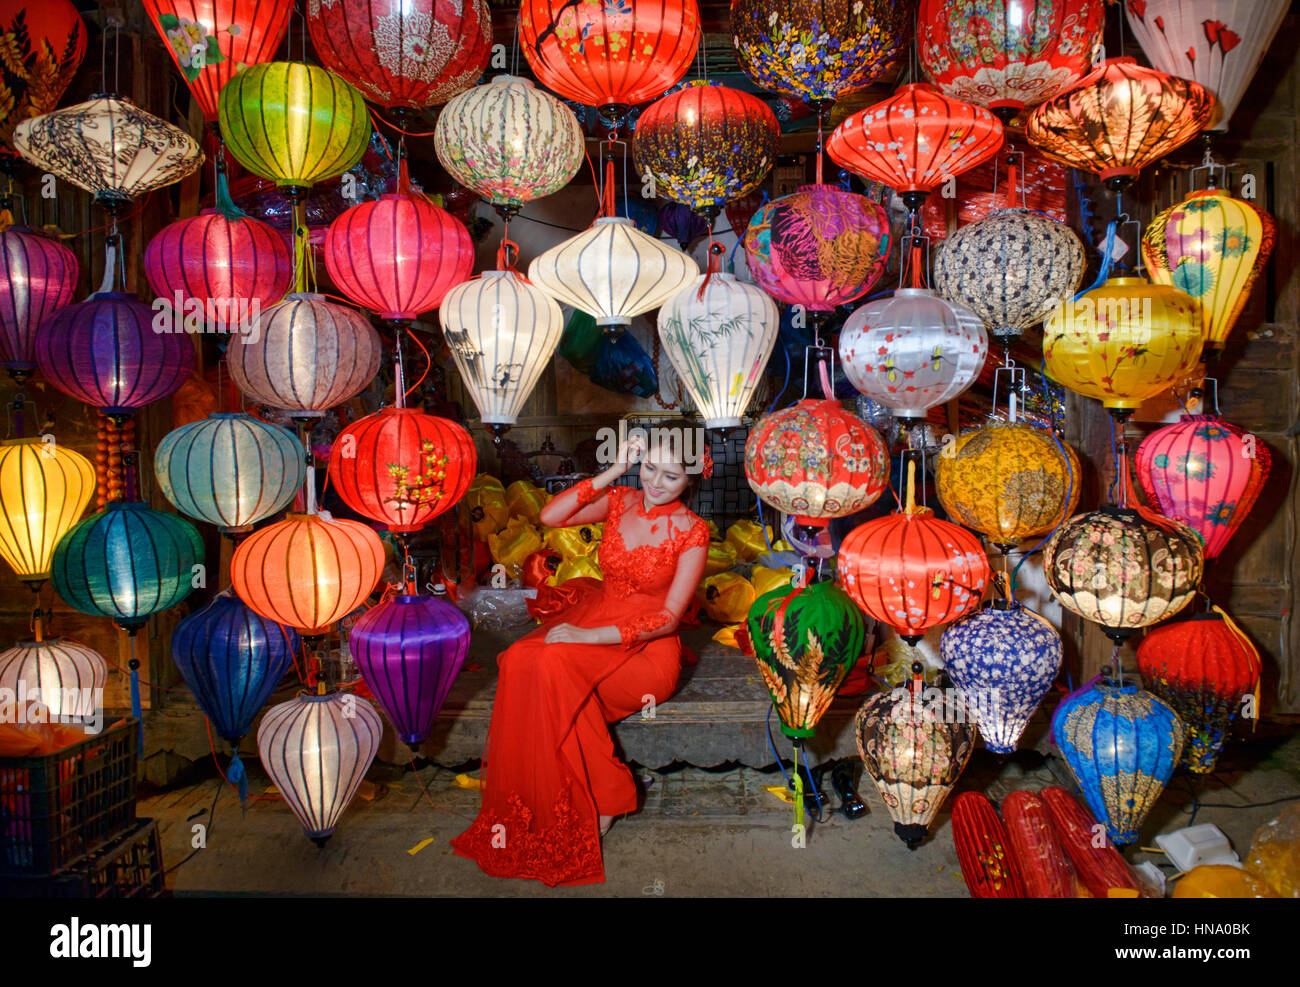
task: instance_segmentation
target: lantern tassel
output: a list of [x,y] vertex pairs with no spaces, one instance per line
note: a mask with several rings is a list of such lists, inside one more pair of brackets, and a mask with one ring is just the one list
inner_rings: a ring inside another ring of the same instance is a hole
[[799,757],[800,747],[799,740],[793,741],[794,757],[793,791],[794,799],[794,822],[797,829],[802,834],[804,827],[804,795],[802,774],[799,769]]
[[217,210],[228,222],[247,218],[247,213],[236,205],[231,196],[224,166],[218,161],[216,176],[215,205]]
[[229,782],[237,786],[242,807],[247,800],[248,778],[237,748],[232,750],[232,757],[227,776]]
[[1233,636],[1237,638],[1252,657],[1256,678],[1255,688],[1253,693],[1255,714],[1252,718],[1251,723],[1252,734],[1255,730],[1259,719],[1261,696],[1262,667],[1258,650],[1250,639],[1221,607],[1211,603],[1210,609],[1224,621],[1225,626]]
[[132,716],[137,719],[138,731],[138,750],[143,752],[144,739],[142,705],[139,675],[139,663],[135,656],[135,636],[133,632],[130,636],[130,645],[131,659],[129,663],[130,673],[130,688]]
[[397,194],[402,196],[411,197],[411,183],[409,172],[408,164],[403,142],[399,151]]
[[105,251],[105,266],[103,276],[97,291],[101,293],[111,292],[114,284],[116,271],[116,223],[113,224],[113,234],[106,238]]
[[603,217],[612,217],[616,216],[615,205],[615,168],[611,150],[611,157],[606,160],[604,191],[604,203],[602,213]]

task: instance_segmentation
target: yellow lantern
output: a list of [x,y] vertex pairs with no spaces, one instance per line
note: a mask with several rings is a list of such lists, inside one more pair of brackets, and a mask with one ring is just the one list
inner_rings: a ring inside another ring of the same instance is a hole
[[0,441],[0,554],[22,580],[37,586],[48,577],[54,548],[59,539],[79,520],[96,488],[96,472],[90,461],[75,451],[40,437]]
[[1196,301],[1183,292],[1165,285],[1156,285],[1140,277],[1116,277],[1073,301],[1064,302],[1050,314],[1044,324],[1044,356],[1049,376],[1073,391],[1102,401],[1115,417],[1124,418],[1147,399],[1164,392],[1196,366],[1201,346],[1200,315]]

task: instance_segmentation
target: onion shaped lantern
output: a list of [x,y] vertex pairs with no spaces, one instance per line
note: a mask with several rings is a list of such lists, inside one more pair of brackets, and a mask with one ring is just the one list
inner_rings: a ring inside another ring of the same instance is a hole
[[349,649],[368,687],[394,725],[400,740],[415,747],[426,739],[467,656],[471,633],[469,620],[453,605],[440,597],[397,594],[368,611],[356,622],[349,635]]
[[[37,4],[22,0],[6,0],[0,6],[0,33],[13,39],[6,58],[0,65],[0,83],[8,93],[0,113],[0,145],[11,144],[14,126],[25,118],[54,111],[82,63],[87,49],[87,28],[77,8],[70,0],[50,0]],[[0,158],[8,169],[13,152],[6,146],[0,146]]]
[[258,727],[257,740],[261,763],[309,838],[320,847],[329,839],[375,757],[383,733],[382,720],[369,701],[338,692],[321,695],[302,694],[267,711]]
[[[107,665],[99,653],[71,639],[52,638],[23,641],[0,654],[0,694],[8,694],[19,710],[27,703],[38,703],[46,707],[49,723],[58,717],[94,717],[103,704],[103,694],[107,681]],[[15,718],[12,709],[7,718],[12,723]],[[32,721],[30,708],[27,712],[28,723]]]
[[0,233],[0,361],[16,381],[23,382],[35,368],[35,335],[40,323],[72,301],[79,276],[79,266],[74,253],[61,243],[23,228],[11,226]]
[[48,576],[55,546],[80,518],[96,488],[96,469],[86,457],[57,442],[47,442],[41,437],[0,441],[0,554],[22,581],[39,586]]

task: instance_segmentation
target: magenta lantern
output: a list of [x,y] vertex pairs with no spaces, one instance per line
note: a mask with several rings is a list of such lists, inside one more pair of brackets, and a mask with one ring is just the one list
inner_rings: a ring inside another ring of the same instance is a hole
[[22,382],[35,368],[34,338],[37,328],[48,317],[71,302],[79,276],[79,267],[74,253],[62,244],[22,227],[12,226],[0,233],[0,354],[3,358],[3,365],[17,381]]

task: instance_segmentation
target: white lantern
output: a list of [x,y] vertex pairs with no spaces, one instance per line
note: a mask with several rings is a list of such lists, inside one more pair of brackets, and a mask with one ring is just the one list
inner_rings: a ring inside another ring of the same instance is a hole
[[699,276],[699,265],[685,253],[638,230],[632,220],[622,217],[597,217],[592,227],[536,257],[528,269],[528,279],[561,303],[568,304],[593,316],[597,324],[616,334],[637,315],[656,309]]
[[862,394],[885,405],[896,418],[922,420],[929,409],[952,399],[968,388],[983,368],[988,352],[988,337],[980,318],[966,306],[944,300],[927,288],[897,289],[892,296],[865,304],[854,311],[845,322],[839,341],[839,354],[847,377]]
[[451,289],[439,309],[439,319],[455,364],[478,409],[483,423],[499,437],[517,419],[523,404],[558,347],[564,327],[562,312],[552,297],[522,280],[513,270],[493,270]]
[[[32,703],[46,706],[48,717],[92,717],[101,706],[108,673],[105,662],[98,653],[74,641],[58,638],[21,642],[0,655],[0,692],[7,690],[29,715]],[[13,711],[15,720],[19,712],[16,706]]]
[[694,282],[669,299],[659,310],[658,325],[662,346],[697,407],[707,429],[738,428],[776,342],[779,329],[779,312],[773,300],[762,289],[740,282],[728,273],[697,276]]
[[272,707],[263,718],[257,733],[259,755],[262,765],[312,841],[323,847],[374,760],[382,734],[382,721],[370,702],[352,695],[336,692],[323,695],[300,694],[290,701]]

